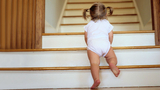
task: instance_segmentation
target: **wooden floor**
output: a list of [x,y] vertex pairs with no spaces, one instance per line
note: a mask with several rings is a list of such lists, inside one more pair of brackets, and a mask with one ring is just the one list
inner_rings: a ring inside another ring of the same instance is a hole
[[[18,89],[21,90],[160,90],[160,87],[138,87],[136,88],[105,88],[91,89]],[[12,88],[12,90],[13,90],[13,89]]]

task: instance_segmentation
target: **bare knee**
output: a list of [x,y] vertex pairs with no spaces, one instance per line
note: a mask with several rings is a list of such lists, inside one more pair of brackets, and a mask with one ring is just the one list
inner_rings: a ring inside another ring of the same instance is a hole
[[93,66],[99,66],[100,64],[100,62],[90,62],[90,65]]
[[109,64],[113,63],[111,64],[117,65],[117,57],[115,56],[116,57],[112,57],[106,58],[107,63]]

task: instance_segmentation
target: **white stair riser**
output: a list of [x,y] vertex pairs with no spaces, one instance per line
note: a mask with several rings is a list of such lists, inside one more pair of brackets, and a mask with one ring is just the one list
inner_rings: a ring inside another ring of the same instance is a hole
[[[135,9],[114,9],[113,14],[136,14],[136,13]],[[82,15],[83,11],[84,10],[75,10],[71,11],[64,11],[64,16],[71,16],[78,15]],[[90,14],[88,13],[87,13],[88,15]]]
[[139,34],[115,34],[114,37],[113,42],[113,46],[152,46],[153,45],[154,47],[155,43],[155,39],[154,35],[156,34],[152,33],[141,33]]
[[[33,71],[27,72],[0,72],[0,89],[20,89],[39,88],[90,88],[93,83],[93,81],[91,75],[90,70],[80,70],[76,71],[43,71],[31,72]],[[160,73],[159,71],[160,69],[133,69],[131,70],[121,70],[121,73],[118,78],[114,77],[114,76],[110,70],[101,70],[100,73],[100,77],[101,83],[99,87],[99,88],[106,87],[119,87],[146,86],[160,86],[160,83],[158,83],[160,80]]]
[[[136,16],[109,16],[108,19],[110,23],[119,22],[138,22],[138,17]],[[63,24],[68,24],[75,23],[73,24],[78,23],[88,23],[90,20],[90,18],[87,19],[87,21],[82,18],[84,17],[74,17],[76,18],[73,17],[71,18],[63,18],[62,23]]]
[[[66,9],[77,9],[82,8],[87,9],[85,8],[89,8],[94,4],[67,4],[66,7]],[[110,3],[104,4],[107,8],[107,6],[114,7],[134,7],[133,3],[132,2],[130,3]]]
[[[59,36],[43,36],[42,43],[42,47],[45,48],[65,48],[80,47],[86,47],[86,45],[84,39],[84,35],[61,35]],[[143,34],[114,34],[114,37],[112,46],[140,46],[155,45],[154,33],[145,33]]]
[[[0,61],[0,67],[61,67],[80,66],[90,66],[89,60],[88,59],[87,52],[86,50],[84,51],[55,51],[43,52],[18,52],[14,53],[12,52],[4,53],[0,53],[1,60]],[[134,50],[128,49],[130,50],[114,50],[118,60],[118,65],[151,65],[160,64],[160,59],[159,61],[160,55],[160,49],[138,49]],[[105,58],[101,57],[100,64],[100,66],[108,66],[108,64],[106,62]]]
[[[114,27],[114,29],[112,30],[117,31],[126,31],[139,30],[139,24],[112,24]],[[68,25],[70,26],[61,26],[60,28],[60,32],[84,32],[84,28],[82,28],[86,25],[76,25],[72,26]]]
[[114,9],[113,14],[136,14],[136,10],[134,9]]
[[113,1],[133,1],[131,0],[68,0],[68,2],[100,2]]

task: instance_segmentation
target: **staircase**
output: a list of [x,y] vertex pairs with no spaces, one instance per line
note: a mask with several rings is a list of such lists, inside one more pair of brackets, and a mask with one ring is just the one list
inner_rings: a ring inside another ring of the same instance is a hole
[[112,16],[108,16],[108,19],[114,27],[114,34],[113,45],[112,45],[118,59],[118,67],[122,70],[120,75],[117,79],[109,69],[108,65],[103,57],[101,57],[100,70],[101,68],[100,75],[101,83],[99,87],[123,87],[146,86],[160,86],[160,74],[159,70],[160,66],[160,46],[155,46],[155,41],[154,30],[140,30],[140,24],[136,9],[133,1],[131,0],[68,0],[62,19],[58,33],[43,33],[43,49],[10,50],[1,50],[0,55],[3,59],[0,62],[0,89],[9,89],[42,88],[89,88],[93,83],[90,71],[90,66],[86,51],[86,45],[84,39],[84,31],[83,27],[90,21],[85,21],[82,17],[82,8],[88,8],[95,2],[103,2],[106,6],[110,6],[114,8],[114,12]]

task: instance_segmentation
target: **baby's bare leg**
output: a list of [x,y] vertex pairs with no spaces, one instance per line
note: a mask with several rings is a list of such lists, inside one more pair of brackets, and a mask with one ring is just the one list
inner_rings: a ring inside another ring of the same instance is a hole
[[89,50],[87,50],[89,60],[90,60],[91,69],[91,73],[94,81],[94,83],[91,88],[93,89],[94,88],[98,87],[100,83],[99,76],[99,67],[100,61],[99,56],[95,53]]
[[120,75],[120,70],[116,67],[117,63],[117,58],[114,52],[112,47],[111,47],[108,53],[105,57],[107,62],[108,63],[111,70],[116,77],[118,77],[119,73]]

